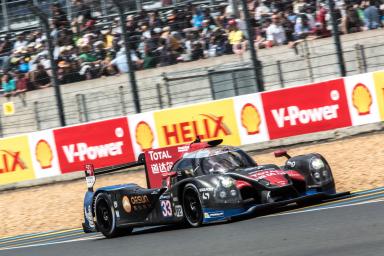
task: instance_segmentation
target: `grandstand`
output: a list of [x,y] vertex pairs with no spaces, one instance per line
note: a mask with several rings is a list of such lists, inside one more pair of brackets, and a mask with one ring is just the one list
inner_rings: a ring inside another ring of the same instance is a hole
[[[92,1],[43,1],[37,0],[33,1],[46,15],[50,23],[50,34],[53,43],[54,64],[58,66],[58,72],[53,75],[48,52],[47,40],[39,20],[26,6],[28,1],[2,1],[0,60],[0,67],[2,75],[2,95],[0,103],[15,102],[16,112],[13,116],[1,116],[0,135],[5,136],[60,126],[51,78],[56,74],[64,100],[64,107],[67,124],[96,120],[123,114],[134,113],[133,102],[138,100],[144,112],[204,100],[217,99],[256,91],[254,72],[247,53],[241,50],[247,37],[242,13],[237,16],[232,1],[152,1],[120,1],[125,4],[126,22],[121,21],[113,4],[110,0]],[[277,5],[278,1],[248,1],[252,19],[252,25],[256,35],[254,42],[263,65],[263,73],[268,89],[301,84],[337,77],[338,66],[333,43],[330,39],[330,25],[325,3],[318,1],[301,1],[287,2],[283,5]],[[343,42],[348,75],[375,70],[384,63],[381,56],[374,54],[381,46],[376,39],[382,35],[379,30],[348,35]],[[340,27],[345,34],[382,27],[380,22],[373,26],[364,15],[365,10],[370,10],[382,17],[380,3],[345,5],[338,3]],[[131,88],[124,73],[129,72],[121,27],[123,23],[128,31],[128,45],[137,76],[139,98],[132,98]],[[353,10],[360,15],[356,24],[352,23]],[[359,37],[362,42],[356,49]]]

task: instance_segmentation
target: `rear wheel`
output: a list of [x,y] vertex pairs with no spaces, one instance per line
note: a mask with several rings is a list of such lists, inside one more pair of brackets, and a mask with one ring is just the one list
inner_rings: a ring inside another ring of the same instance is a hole
[[122,229],[116,227],[116,220],[115,211],[107,195],[101,192],[96,198],[95,203],[95,210],[97,226],[99,231],[107,238],[111,238],[132,232],[132,227]]
[[183,191],[183,207],[186,223],[193,227],[200,227],[203,221],[203,213],[202,206],[198,192],[197,188],[193,184],[190,184],[186,185]]

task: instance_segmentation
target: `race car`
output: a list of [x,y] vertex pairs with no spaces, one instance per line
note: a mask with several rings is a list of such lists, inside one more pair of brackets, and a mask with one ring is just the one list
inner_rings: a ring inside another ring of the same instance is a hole
[[[335,184],[330,166],[322,155],[314,153],[292,157],[284,150],[275,151],[275,157],[285,156],[289,159],[280,167],[274,164],[259,165],[245,152],[239,148],[228,146],[220,146],[222,140],[203,142],[196,140],[192,145],[187,145],[150,150],[140,155],[138,161],[114,168],[95,172],[91,163],[85,166],[86,179],[88,188],[84,201],[84,219],[83,228],[85,232],[94,232],[99,231],[107,238],[129,233],[136,227],[170,224],[186,224],[193,227],[198,227],[206,223],[229,220],[233,218],[253,213],[263,209],[270,209],[294,203],[301,204],[339,197],[348,195],[348,192],[336,193]],[[147,179],[147,189],[135,184],[125,184],[98,188],[94,192],[95,175],[103,174],[127,168],[144,165]]]

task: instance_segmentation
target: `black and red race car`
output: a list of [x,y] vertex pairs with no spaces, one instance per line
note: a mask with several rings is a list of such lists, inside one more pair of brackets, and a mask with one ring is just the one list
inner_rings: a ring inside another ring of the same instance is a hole
[[[336,193],[335,184],[330,167],[324,157],[316,153],[291,157],[284,151],[275,152],[276,157],[284,156],[288,158],[284,166],[280,167],[274,164],[258,165],[249,155],[239,148],[228,146],[220,146],[221,140],[206,142],[197,141],[189,145],[150,150],[140,155],[137,162],[107,170],[94,172],[92,165],[86,165],[86,177],[88,188],[84,201],[84,220],[83,227],[85,232],[101,231],[108,238],[131,232],[134,227],[180,223],[185,223],[191,226],[196,227],[206,223],[228,220],[235,217],[253,213],[262,209],[268,209],[294,203],[308,203],[343,196],[349,193]],[[106,173],[140,165],[145,167],[147,182],[147,188],[143,188],[136,184],[125,184],[98,188],[94,192],[95,175]]]

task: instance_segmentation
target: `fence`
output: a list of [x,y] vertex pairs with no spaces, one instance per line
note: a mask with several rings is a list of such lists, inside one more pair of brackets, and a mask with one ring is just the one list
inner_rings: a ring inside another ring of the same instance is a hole
[[[142,111],[145,112],[163,108],[171,107],[256,92],[254,73],[249,62],[245,61],[200,68],[186,68],[180,71],[164,72],[160,75],[155,74],[161,70],[148,71],[155,75],[147,77],[138,76],[139,94]],[[307,48],[301,49],[299,44],[299,55],[295,56],[292,49],[282,48],[260,51],[260,55],[263,62],[263,71],[266,88],[268,90],[326,80],[338,76],[338,69],[336,57],[326,42],[308,42]],[[131,90],[125,75],[119,77],[99,79],[62,86],[65,115],[68,125],[108,118],[135,113]],[[51,128],[60,126],[53,87],[40,90],[29,92],[25,95],[20,95],[11,99],[15,105],[16,113],[11,116],[0,116],[0,136],[7,136]],[[348,75],[380,70],[384,65],[384,44],[378,44],[380,36],[367,33],[364,45],[358,39],[344,40],[344,53]],[[0,102],[3,103],[9,99],[3,97]]]

